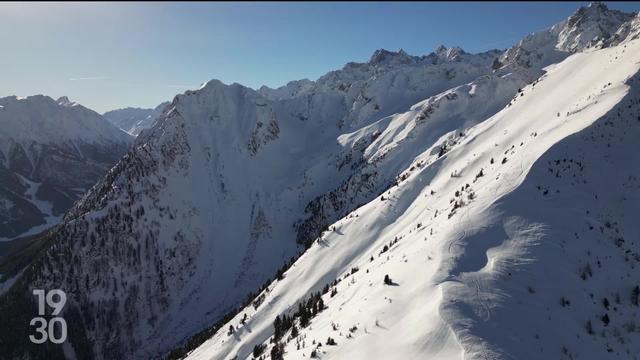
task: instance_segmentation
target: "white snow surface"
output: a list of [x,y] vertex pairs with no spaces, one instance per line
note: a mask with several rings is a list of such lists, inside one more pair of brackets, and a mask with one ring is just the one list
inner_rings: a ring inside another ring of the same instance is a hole
[[148,109],[142,108],[131,108],[131,107],[104,112],[103,117],[119,128],[133,136],[138,136],[143,130],[151,127],[157,118],[161,115],[163,110],[171,103],[169,102],[164,102],[153,108]]
[[3,129],[0,133],[0,151],[8,155],[14,143],[22,144],[26,150],[32,143],[45,144],[62,144],[79,140],[88,143],[98,144],[118,142],[126,144],[131,142],[130,136],[113,126],[98,114],[91,110],[71,102],[66,98],[62,98],[57,101],[47,96],[41,95],[22,97],[13,96],[0,98],[0,105],[4,108],[0,112],[0,125]]
[[[628,331],[623,322],[639,315],[628,304],[632,281],[625,281],[635,261],[610,242],[606,228],[619,226],[627,242],[640,234],[631,214],[639,210],[637,158],[638,115],[640,40],[631,40],[614,47],[577,53],[550,67],[539,80],[523,88],[507,107],[468,129],[448,153],[438,159],[436,144],[414,157],[425,165],[406,170],[407,178],[372,201],[336,222],[286,273],[284,279],[270,284],[259,308],[247,307],[186,358],[191,359],[251,359],[254,346],[265,342],[268,357],[275,316],[297,309],[297,302],[339,278],[336,297],[322,296],[327,308],[318,314],[295,340],[286,335],[285,359],[308,359],[316,341],[324,343],[317,351],[321,359],[497,359],[560,358],[603,359],[616,353],[623,357],[640,353],[640,340],[634,330]],[[413,112],[443,97],[439,95],[413,106],[410,112],[386,118],[370,125],[383,133],[364,153],[373,158],[387,146],[396,146],[412,124]],[[607,311],[613,322],[606,328],[599,319],[606,311],[600,303],[607,296],[613,305],[615,291],[624,298],[615,310]],[[470,101],[481,92],[473,85],[457,90]],[[582,280],[578,275],[587,262],[593,267],[593,279]],[[387,273],[398,286],[385,286],[381,281]],[[452,199],[465,201],[452,215]],[[595,336],[585,332],[586,321],[592,321]],[[387,253],[379,254],[384,245],[398,238]],[[572,305],[560,306],[561,296],[570,300]],[[340,143],[348,143],[353,135],[340,136]],[[328,337],[336,339],[337,346],[325,345]],[[237,328],[233,335],[226,334],[230,324]],[[249,315],[245,326],[239,323],[244,314]],[[345,278],[354,266],[360,271]],[[588,225],[600,226],[600,230],[589,231]],[[595,269],[603,262],[607,270]]]

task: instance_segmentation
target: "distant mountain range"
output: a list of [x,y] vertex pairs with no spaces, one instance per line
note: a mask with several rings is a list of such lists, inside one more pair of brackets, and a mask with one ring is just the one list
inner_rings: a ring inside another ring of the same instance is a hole
[[114,125],[133,136],[138,136],[141,131],[152,126],[154,121],[162,114],[162,112],[169,102],[163,102],[154,109],[134,108],[131,107],[109,111],[103,114],[104,117]]
[[0,239],[9,239],[43,230],[56,223],[67,210],[116,163],[127,150],[132,141],[131,136],[119,130],[93,111],[70,101],[65,97],[55,100],[46,96],[38,95],[24,98],[14,97],[0,98],[0,123],[2,127],[0,134]]

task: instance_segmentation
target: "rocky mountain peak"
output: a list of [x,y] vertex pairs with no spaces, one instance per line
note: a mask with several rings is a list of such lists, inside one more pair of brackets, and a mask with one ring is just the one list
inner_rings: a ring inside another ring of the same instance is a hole
[[72,106],[76,104],[75,102],[70,101],[68,97],[66,96],[62,96],[56,100],[56,104],[57,103],[62,106]]
[[604,4],[600,2],[593,2],[585,6],[580,8],[566,20],[564,28],[563,26],[558,35],[558,39],[557,48],[564,51],[573,52],[579,51],[585,48],[595,46],[612,36],[619,28],[622,24],[631,19],[634,15],[615,10],[611,10]]
[[414,63],[417,61],[416,57],[410,55],[401,49],[396,52],[390,51],[383,49],[377,49],[372,55],[368,63],[372,65],[384,65],[405,64],[409,64]]

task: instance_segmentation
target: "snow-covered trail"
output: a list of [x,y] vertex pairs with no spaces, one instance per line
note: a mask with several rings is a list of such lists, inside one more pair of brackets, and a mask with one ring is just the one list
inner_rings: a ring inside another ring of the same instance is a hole
[[[308,358],[317,341],[324,344],[318,350],[322,359],[350,359],[387,358],[418,359],[430,358],[455,359],[466,357],[510,357],[478,335],[474,322],[490,322],[495,307],[510,295],[494,287],[495,279],[507,276],[513,268],[533,261],[527,255],[545,234],[545,226],[516,217],[502,217],[495,203],[521,186],[538,159],[561,140],[588,127],[614,107],[627,94],[629,87],[624,83],[639,70],[640,41],[636,40],[613,48],[576,54],[549,68],[540,80],[524,88],[510,105],[489,119],[468,130],[464,139],[442,158],[412,172],[407,179],[384,194],[386,200],[376,199],[334,224],[336,230],[328,232],[293,265],[283,279],[269,286],[264,303],[256,309],[250,306],[229,322],[238,330],[230,337],[226,332],[229,324],[189,355],[190,359],[250,359],[253,346],[267,341],[273,333],[273,319],[285,311],[295,309],[298,301],[339,278],[336,296],[323,295],[327,309],[317,315],[307,328],[301,329],[299,338],[287,342],[285,358],[297,359]],[[397,286],[383,286],[384,275],[389,274]],[[337,346],[324,345],[328,337],[335,338]],[[398,239],[387,252],[381,253],[384,245]],[[246,325],[239,325],[243,314],[249,315]],[[428,158],[432,152],[430,148],[421,157]],[[355,266],[360,270],[345,278]],[[454,210],[454,203],[462,204]]]

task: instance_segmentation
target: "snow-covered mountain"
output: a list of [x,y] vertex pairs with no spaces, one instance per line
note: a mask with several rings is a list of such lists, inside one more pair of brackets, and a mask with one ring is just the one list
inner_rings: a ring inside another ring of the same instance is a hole
[[[416,165],[403,172],[400,182],[375,199],[334,223],[292,267],[257,296],[258,300],[218,327],[219,331],[186,358],[191,359],[250,359],[284,352],[284,359],[320,358],[325,359],[442,359],[631,358],[640,352],[640,336],[636,329],[638,318],[638,276],[633,276],[640,261],[640,248],[636,240],[640,232],[633,215],[640,210],[637,141],[640,130],[640,41],[634,40],[616,47],[576,54],[549,68],[541,78],[523,88],[510,105],[476,126],[466,129],[463,136],[441,156],[438,142],[415,158]],[[295,319],[275,330],[276,319],[284,316]],[[317,307],[316,295],[321,297],[324,308]],[[302,327],[303,315],[312,319]]]
[[[6,296],[21,294],[20,286],[32,282],[65,288],[71,300],[67,306],[82,315],[70,327],[85,329],[86,340],[77,340],[75,352],[91,351],[98,358],[152,357],[163,353],[225,314],[272,275],[284,262],[297,254],[314,235],[340,215],[373,198],[395,180],[398,171],[411,163],[411,159],[397,159],[391,167],[381,168],[367,161],[362,151],[377,139],[383,126],[404,126],[393,122],[398,103],[427,98],[485,75],[491,77],[491,64],[497,55],[496,51],[477,55],[464,55],[470,60],[462,62],[446,59],[394,67],[376,62],[348,65],[341,71],[331,73],[297,95],[283,89],[259,92],[239,85],[210,81],[198,90],[177,96],[152,128],[141,133],[131,150],[66,216],[64,224],[47,234],[52,249],[36,264],[29,268]],[[504,97],[482,95],[474,104],[497,112],[524,81],[479,80],[479,87],[506,88]],[[312,210],[317,200],[353,182],[353,193],[340,195],[340,207],[320,217]],[[456,95],[441,95],[413,112],[445,118],[436,108]],[[436,127],[423,120],[419,127],[445,133],[448,126]],[[401,151],[415,153],[416,140],[407,140]],[[103,338],[105,328],[117,329],[115,338]],[[385,162],[383,153],[393,148],[381,147],[376,161]],[[60,254],[68,254],[72,261],[60,261]],[[473,122],[473,118],[456,120],[460,123]],[[20,328],[20,317],[11,320]],[[390,52],[391,57],[404,55]],[[288,96],[277,96],[278,90]]]
[[[285,358],[466,358],[607,357],[608,351],[636,353],[640,343],[622,319],[633,313],[631,266],[635,266],[637,226],[629,220],[637,208],[637,171],[633,140],[639,130],[637,77],[639,49],[637,18],[593,4],[558,25],[525,38],[509,50],[470,54],[458,48],[440,47],[424,57],[378,49],[366,63],[351,63],[314,81],[299,80],[277,89],[253,89],[214,80],[176,97],[151,128],[140,135],[127,155],[65,215],[65,222],[42,237],[47,246],[33,264],[16,276],[14,285],[0,298],[0,313],[13,312],[0,333],[0,343],[8,356],[28,355],[34,358],[153,358],[183,354],[208,339],[188,357],[199,359],[246,359],[284,352]],[[68,298],[65,314],[71,339],[62,347],[26,344],[32,307],[30,288],[64,288]],[[593,24],[600,26],[602,39],[591,43]],[[600,298],[608,297],[606,327]],[[588,319],[597,338],[584,330]]]
[[13,96],[0,99],[0,124],[2,128],[0,135],[0,239],[7,239],[45,229],[58,221],[80,196],[100,179],[106,172],[127,150],[131,142],[130,136],[111,125],[98,114],[63,97],[56,101],[47,96],[37,95],[23,98]]
[[154,121],[159,117],[166,106],[170,104],[170,102],[164,102],[152,109],[140,108],[133,108],[131,107],[109,111],[102,115],[114,125],[130,134],[134,136],[138,136],[142,130],[149,128],[153,125]]

